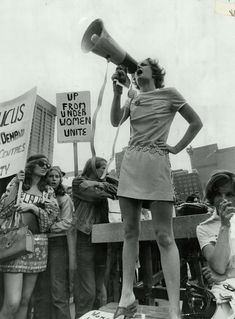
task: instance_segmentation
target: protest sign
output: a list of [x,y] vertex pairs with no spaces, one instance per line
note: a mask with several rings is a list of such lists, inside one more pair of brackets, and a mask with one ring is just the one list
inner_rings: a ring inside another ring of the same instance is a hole
[[[114,315],[114,313],[103,311],[97,310],[93,310],[88,312],[87,313],[80,317],[80,319],[113,319]],[[147,316],[143,313],[137,313],[133,315],[134,318],[139,319],[145,319],[146,317]]]
[[91,119],[90,96],[90,91],[79,91],[81,92],[59,93],[56,94],[57,116],[57,140],[59,143],[72,142],[86,142],[90,141],[91,133]]
[[85,314],[81,317],[79,318],[84,319],[112,319],[113,317],[113,313],[106,312],[98,310],[92,310]]
[[4,178],[12,175],[16,173],[20,170],[24,169],[28,152],[32,122],[36,98],[36,88],[34,88],[22,95],[10,101],[0,103],[0,178]]
[[215,12],[219,14],[231,16],[235,17],[235,0],[216,0],[215,3]]

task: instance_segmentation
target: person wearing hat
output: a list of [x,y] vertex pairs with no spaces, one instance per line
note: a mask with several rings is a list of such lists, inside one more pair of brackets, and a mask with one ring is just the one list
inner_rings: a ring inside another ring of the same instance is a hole
[[214,173],[211,177],[207,184],[205,192],[205,197],[209,204],[214,207],[214,211],[211,217],[197,226],[197,236],[203,255],[207,261],[209,267],[204,271],[205,277],[213,281],[212,289],[217,301],[217,310],[212,319],[229,318],[235,318],[235,252],[235,220],[234,216],[235,210],[235,174],[229,171],[223,170]]
[[36,287],[34,297],[34,319],[42,318],[47,319],[53,318],[60,319],[70,319],[69,296],[69,261],[72,262],[72,258],[76,254],[69,255],[71,252],[71,239],[71,230],[73,215],[73,203],[64,186],[62,183],[62,179],[65,174],[59,166],[52,166],[47,173],[47,181],[50,186],[53,187],[60,210],[59,216],[59,220],[52,225],[48,237],[48,263],[47,270],[39,276]]
[[[33,234],[34,240],[34,252],[22,256],[10,261],[0,263],[0,271],[4,273],[4,299],[2,308],[0,312],[0,319],[10,318],[25,319],[27,315],[29,302],[39,273],[45,271],[47,263],[47,251],[48,243],[46,233],[57,219],[59,212],[59,208],[55,196],[53,188],[47,185],[46,175],[50,167],[49,161],[45,155],[41,154],[37,154],[29,157],[26,162],[25,171],[20,171],[11,181],[7,187],[6,191],[2,196],[0,200],[0,219],[4,220],[10,217],[15,212],[19,213],[22,218],[23,223],[27,225]],[[20,203],[16,204],[19,186],[21,181],[23,182]]]

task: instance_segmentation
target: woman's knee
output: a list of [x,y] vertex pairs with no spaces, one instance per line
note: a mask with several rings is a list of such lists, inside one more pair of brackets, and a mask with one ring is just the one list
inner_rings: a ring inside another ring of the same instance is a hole
[[30,301],[30,297],[32,296],[24,295],[23,295],[20,302],[20,306],[24,307],[28,307]]
[[171,247],[171,246],[175,244],[175,242],[173,236],[166,231],[160,230],[156,230],[155,233],[157,242],[160,248],[162,248],[166,249]]
[[13,300],[9,300],[4,303],[1,311],[2,311],[3,314],[8,317],[9,315],[9,318],[14,317],[14,316],[17,312],[19,308],[20,304],[20,300],[16,299],[11,299]]
[[138,240],[140,233],[140,227],[141,226],[137,225],[126,224],[124,227],[124,238],[128,240],[129,239],[133,239]]

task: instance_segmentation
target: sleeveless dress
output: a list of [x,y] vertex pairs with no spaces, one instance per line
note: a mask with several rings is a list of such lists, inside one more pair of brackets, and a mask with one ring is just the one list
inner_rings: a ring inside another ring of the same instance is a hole
[[174,192],[171,175],[171,167],[168,152],[160,150],[156,142],[161,141],[166,142],[172,122],[176,113],[186,102],[179,92],[173,88],[163,88],[148,92],[139,93],[133,100],[128,100],[123,107],[129,109],[130,115],[130,121],[131,135],[130,140],[125,152],[121,167],[118,191],[118,196],[144,200],[156,200],[173,201],[174,196]]

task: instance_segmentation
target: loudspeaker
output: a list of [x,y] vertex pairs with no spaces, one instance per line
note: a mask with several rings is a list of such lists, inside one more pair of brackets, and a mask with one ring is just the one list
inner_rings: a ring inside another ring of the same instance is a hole
[[121,48],[109,34],[104,27],[103,21],[100,19],[95,19],[89,26],[85,32],[81,43],[81,47],[83,52],[87,53],[91,51],[96,54],[107,59],[108,59],[116,65],[122,65],[127,68],[129,73],[134,73],[137,68],[137,62],[125,51]]

